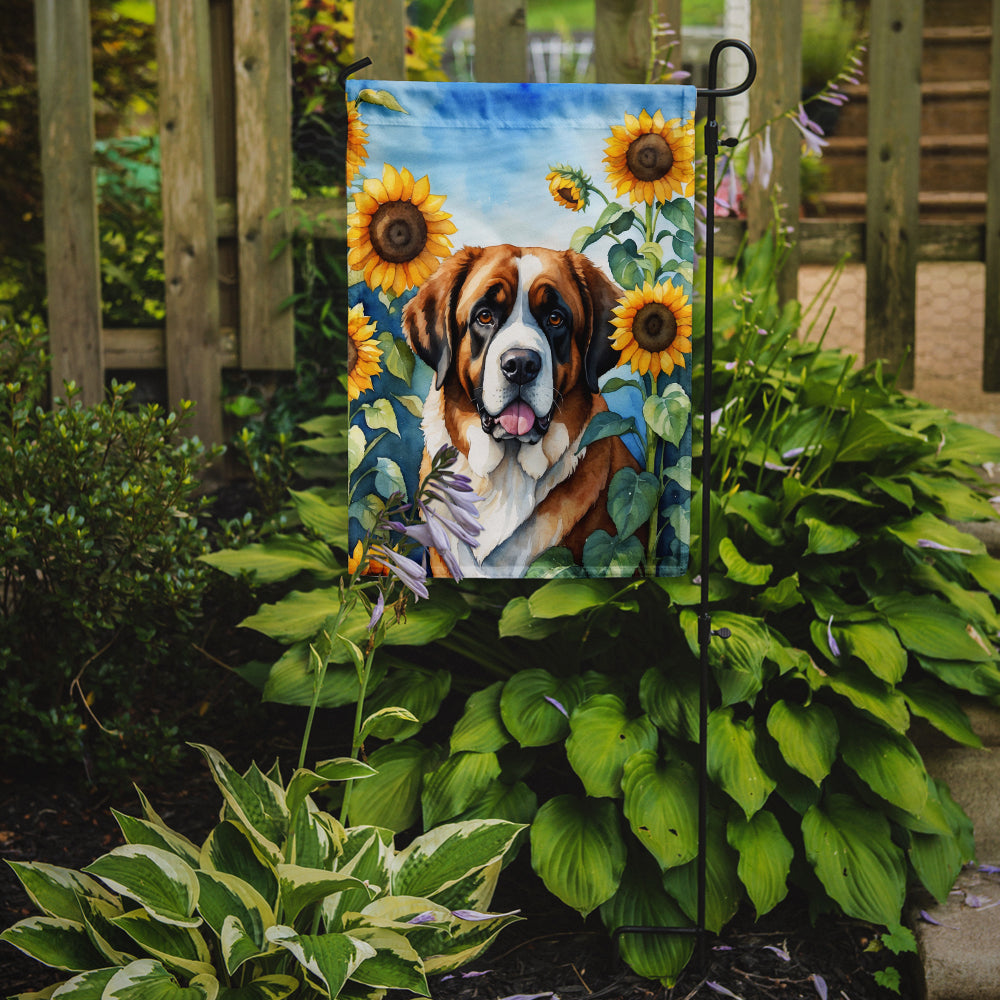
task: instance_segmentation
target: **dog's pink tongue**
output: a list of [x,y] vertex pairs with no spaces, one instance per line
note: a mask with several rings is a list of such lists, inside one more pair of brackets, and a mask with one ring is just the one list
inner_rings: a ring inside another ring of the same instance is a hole
[[531,407],[520,399],[510,404],[497,418],[506,433],[516,436],[521,436],[528,433],[535,424],[535,415]]

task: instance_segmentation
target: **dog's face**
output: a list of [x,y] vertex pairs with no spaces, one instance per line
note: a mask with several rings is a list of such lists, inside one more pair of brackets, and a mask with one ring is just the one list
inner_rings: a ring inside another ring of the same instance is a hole
[[477,412],[482,431],[494,440],[535,444],[546,434],[556,412],[574,392],[597,393],[599,377],[615,365],[617,358],[611,347],[611,312],[621,291],[581,253],[503,245],[484,248],[466,247],[444,261],[405,308],[403,327],[416,354],[436,371],[436,389],[462,389],[462,395]]

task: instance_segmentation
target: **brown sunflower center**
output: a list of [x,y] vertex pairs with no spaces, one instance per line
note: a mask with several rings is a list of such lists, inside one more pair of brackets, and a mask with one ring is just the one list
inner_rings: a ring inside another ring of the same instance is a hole
[[668,349],[673,343],[677,334],[677,321],[670,308],[658,302],[650,302],[639,308],[632,325],[633,336],[641,348],[652,353],[658,353]]
[[567,186],[559,189],[558,193],[563,199],[565,201],[572,204],[576,204],[576,195],[573,188]]
[[669,144],[660,134],[648,133],[637,138],[630,144],[626,154],[626,163],[633,176],[642,181],[655,181],[667,174],[673,166],[674,158]]
[[415,259],[423,250],[427,241],[427,223],[418,207],[407,201],[395,201],[380,205],[373,216],[368,230],[373,248],[382,259],[390,263],[403,263]]
[[347,338],[348,344],[348,371],[353,374],[358,362],[359,354],[354,338],[350,336]]

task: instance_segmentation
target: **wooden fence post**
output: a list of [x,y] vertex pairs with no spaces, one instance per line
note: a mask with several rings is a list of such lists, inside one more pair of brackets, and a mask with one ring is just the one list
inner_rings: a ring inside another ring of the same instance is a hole
[[991,75],[990,90],[986,230],[985,249],[986,271],[985,316],[983,362],[983,390],[990,392],[1000,391],[1000,0],[994,0],[992,7]]
[[475,44],[474,75],[477,82],[524,82],[527,78],[527,38],[524,0],[474,0],[474,32]]
[[[292,167],[291,138],[290,8],[287,0],[236,0],[233,10],[233,28],[236,95],[237,229],[239,253],[239,359],[243,369],[294,369],[294,313],[284,304],[294,291],[289,215]],[[284,241],[285,247],[275,256],[275,248]]]
[[220,383],[218,262],[209,17],[207,0],[158,0],[156,26],[159,85],[162,191],[164,226],[164,265],[166,281],[166,350],[168,398],[172,405],[184,398],[198,402],[191,430],[205,442],[218,443],[223,439]]
[[361,78],[389,80],[406,80],[405,43],[406,9],[405,0],[355,0],[355,56],[357,60],[368,55],[374,64],[354,74]]
[[93,86],[89,0],[35,0],[42,171],[44,180],[44,221],[48,308],[49,346],[52,357],[51,386],[53,395],[63,395],[63,381],[75,381],[80,388],[80,400],[88,406],[100,402],[104,394],[97,203],[94,159]]
[[651,11],[650,0],[595,0],[595,39],[594,60],[597,83],[644,83],[647,77],[651,44],[650,17]]
[[[751,39],[759,69],[755,84],[749,91],[750,128],[751,134],[769,121],[798,105],[801,98],[801,62],[802,6],[799,0],[765,0],[751,5]],[[800,165],[802,137],[795,125],[786,118],[779,118],[770,126],[774,165],[768,186],[764,189],[756,178],[747,195],[748,236],[751,240],[760,239],[774,220],[773,202],[779,205],[779,225],[795,230],[791,235],[792,243],[777,279],[779,299],[786,302],[798,296],[799,243]]]
[[900,370],[900,388],[913,387],[916,307],[916,270],[918,246],[919,181],[923,2],[911,0],[872,0],[870,13],[869,92],[866,235],[866,310],[865,357],[868,362],[881,357]]

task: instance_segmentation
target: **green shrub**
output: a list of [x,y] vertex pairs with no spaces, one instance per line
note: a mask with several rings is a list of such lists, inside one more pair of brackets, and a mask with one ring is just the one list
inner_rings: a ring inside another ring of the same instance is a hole
[[366,780],[374,771],[356,759],[339,758],[296,770],[285,786],[276,766],[265,774],[255,765],[241,775],[216,751],[202,746],[225,805],[219,822],[200,846],[168,827],[141,795],[144,819],[115,813],[127,842],[79,872],[47,864],[16,862],[10,865],[41,913],[5,929],[0,938],[54,969],[76,974],[59,989],[60,995],[86,997],[181,997],[238,1000],[327,997],[380,998],[391,988],[429,997],[427,975],[452,970],[476,958],[517,914],[487,912],[504,858],[522,828],[506,822],[451,824],[397,849],[389,830],[360,826],[347,829],[313,802],[311,794],[332,782]]
[[130,386],[113,384],[105,402],[83,407],[72,384],[51,409],[43,408],[45,367],[40,324],[0,323],[0,667],[3,677],[0,711],[0,738],[5,758],[61,764],[82,758],[94,774],[126,767],[132,761],[176,752],[176,735],[166,714],[158,713],[157,694],[191,663],[188,640],[197,622],[207,575],[197,558],[207,549],[206,532],[197,519],[205,504],[193,498],[208,455],[202,444],[184,434],[188,405],[177,415],[152,406],[129,408]]

